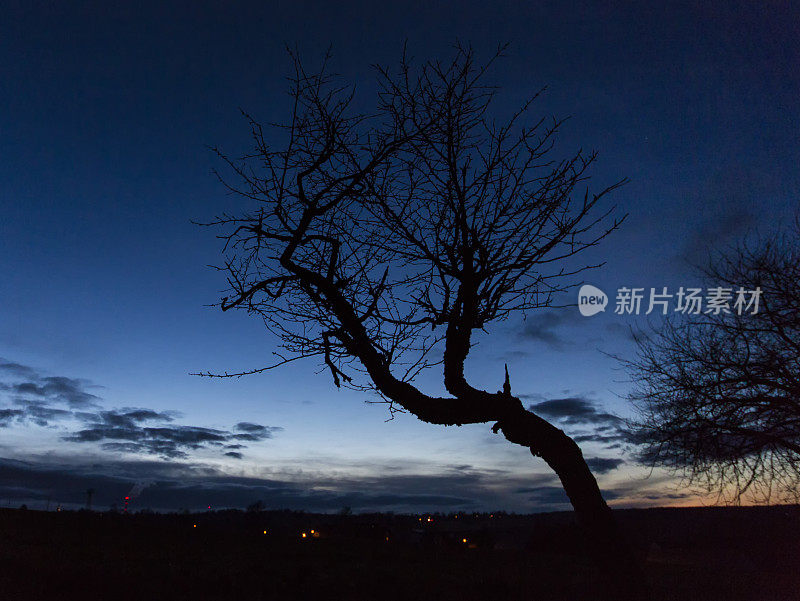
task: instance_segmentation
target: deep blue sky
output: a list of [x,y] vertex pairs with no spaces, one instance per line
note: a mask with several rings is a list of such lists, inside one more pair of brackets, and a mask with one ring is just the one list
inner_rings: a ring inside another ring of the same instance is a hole
[[[524,451],[493,439],[486,426],[443,430],[402,416],[387,424],[385,406],[364,404],[365,396],[337,390],[313,362],[242,380],[208,381],[188,373],[261,367],[276,347],[255,319],[209,309],[225,282],[206,266],[219,260],[220,246],[211,233],[189,223],[243,207],[225,193],[210,172],[216,164],[206,146],[217,145],[234,154],[247,151],[248,135],[239,107],[266,121],[286,116],[287,42],[313,62],[331,44],[336,71],[360,85],[358,102],[369,107],[370,64],[397,61],[404,42],[418,59],[448,57],[456,40],[472,43],[484,56],[502,41],[512,45],[492,77],[503,89],[496,110],[509,111],[530,91],[549,86],[537,109],[544,115],[572,116],[557,146],[564,154],[581,147],[601,152],[593,174],[597,187],[628,176],[631,180],[613,199],[630,218],[594,255],[608,264],[588,278],[611,294],[620,286],[676,286],[693,282],[687,264],[753,230],[772,231],[797,208],[800,77],[799,16],[789,3],[599,4],[462,2],[458,3],[158,3],[142,4],[5,2],[0,12],[0,297],[0,393],[7,424],[0,432],[0,503],[49,497],[67,502],[78,499],[86,481],[97,480],[100,502],[108,503],[133,481],[153,482],[140,501],[157,506],[202,506],[213,488],[222,505],[264,498],[280,506],[439,509],[478,507],[534,510],[558,507],[563,500],[546,470]],[[483,341],[468,369],[476,385],[497,388],[508,361],[515,389],[533,402],[572,398],[571,410],[626,415],[624,373],[597,349],[625,354],[632,349],[625,333],[632,320],[609,312],[587,319],[565,308],[501,326]],[[75,432],[122,421],[123,407],[176,412],[127,425],[171,425],[172,443],[187,456],[168,460],[146,448],[102,448],[99,440],[77,440]],[[657,477],[644,482],[620,450],[587,442],[586,456],[627,460],[621,465],[598,462],[609,498],[631,505],[687,501]],[[223,446],[247,443],[244,449],[210,445],[186,449],[198,432],[185,426],[213,429]],[[167,492],[183,486],[182,498]]]

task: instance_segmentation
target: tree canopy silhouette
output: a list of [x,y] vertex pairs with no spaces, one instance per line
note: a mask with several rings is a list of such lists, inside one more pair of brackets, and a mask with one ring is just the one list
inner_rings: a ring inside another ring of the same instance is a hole
[[[596,154],[579,152],[562,159],[552,158],[554,140],[563,120],[529,119],[536,93],[505,119],[498,121],[492,106],[498,90],[486,82],[487,72],[502,52],[480,65],[470,48],[459,47],[451,61],[431,61],[417,67],[404,55],[396,70],[376,66],[377,104],[369,114],[354,111],[354,90],[324,68],[310,73],[294,55],[290,92],[293,107],[289,121],[267,129],[248,115],[255,151],[237,160],[217,151],[234,175],[219,177],[229,190],[254,203],[252,211],[242,216],[222,215],[212,223],[225,228],[225,271],[230,290],[220,304],[222,310],[241,309],[258,316],[282,342],[283,350],[274,364],[227,376],[261,372],[301,358],[316,357],[329,371],[335,385],[375,391],[393,411],[406,411],[429,423],[448,425],[494,422],[493,430],[545,460],[557,473],[608,576],[633,591],[635,564],[577,444],[562,431],[528,409],[512,393],[507,369],[501,391],[479,390],[468,381],[464,368],[476,332],[512,315],[550,306],[557,294],[578,283],[575,276],[590,266],[572,260],[620,226],[612,206],[601,207],[606,196],[624,181],[593,193],[583,185]],[[440,365],[447,396],[429,395],[414,383],[417,374]],[[284,145],[275,150],[271,142],[277,134]]]
[[782,234],[743,244],[719,254],[703,272],[708,285],[728,290],[735,299],[739,290],[758,291],[746,311],[738,307],[683,316],[666,322],[662,328],[649,336],[640,336],[637,357],[627,363],[637,387],[630,397],[640,410],[635,436],[643,445],[643,456],[652,463],[671,468],[725,500],[739,500],[747,493],[755,500],[766,501],[775,498],[796,500],[800,483],[800,268],[800,221],[796,221],[793,228]]

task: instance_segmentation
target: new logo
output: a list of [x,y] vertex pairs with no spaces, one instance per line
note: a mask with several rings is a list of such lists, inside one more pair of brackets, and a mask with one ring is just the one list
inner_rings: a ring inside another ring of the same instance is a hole
[[578,295],[578,307],[581,314],[587,317],[592,316],[600,312],[604,311],[608,303],[608,296],[601,290],[592,285],[584,284],[580,289]]

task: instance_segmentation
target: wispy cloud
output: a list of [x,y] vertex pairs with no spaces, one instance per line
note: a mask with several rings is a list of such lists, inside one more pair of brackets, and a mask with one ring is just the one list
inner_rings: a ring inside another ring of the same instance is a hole
[[568,425],[617,425],[623,422],[622,418],[598,409],[592,401],[581,397],[568,397],[547,400],[536,403],[530,406],[530,410],[544,417],[559,420]]
[[0,409],[0,427],[32,424],[43,427],[67,427],[72,429],[61,438],[66,442],[95,444],[105,451],[156,455],[165,458],[187,458],[192,450],[217,447],[225,449],[224,455],[233,458],[242,458],[243,443],[259,442],[271,438],[283,428],[241,421],[230,430],[179,424],[175,423],[178,413],[145,408],[131,407],[116,409],[103,409],[100,403],[102,399],[86,389],[95,387],[87,380],[43,375],[34,368],[5,360],[0,360],[0,396],[7,405]]
[[[610,448],[619,448],[625,444],[631,444],[635,442],[623,419],[602,409],[593,401],[584,397],[574,396],[542,400],[528,406],[531,411],[547,419],[555,421],[570,431],[576,443],[593,443]],[[603,469],[607,464],[598,463],[594,469],[599,473],[603,473]]]
[[0,376],[3,380],[3,389],[7,394],[21,398],[64,404],[72,408],[83,408],[97,406],[98,397],[87,390],[92,387],[90,381],[60,376],[46,376],[31,367],[0,358]]
[[590,469],[597,474],[604,474],[613,471],[625,463],[624,459],[618,458],[591,457],[586,459],[586,462]]
[[553,350],[562,350],[569,346],[570,342],[564,337],[563,328],[573,321],[570,315],[565,311],[558,312],[550,311],[532,315],[527,318],[520,329],[518,334],[519,338],[529,341],[539,342]]

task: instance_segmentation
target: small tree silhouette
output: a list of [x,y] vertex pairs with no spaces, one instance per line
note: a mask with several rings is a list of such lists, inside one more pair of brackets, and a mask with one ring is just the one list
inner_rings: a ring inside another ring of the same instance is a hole
[[246,511],[249,513],[257,513],[265,511],[266,508],[265,504],[262,500],[258,500],[247,506]]
[[[325,69],[310,74],[293,54],[294,73],[290,88],[293,110],[289,121],[268,131],[248,115],[255,150],[239,161],[217,151],[236,179],[219,178],[230,191],[254,203],[253,211],[241,216],[223,215],[207,225],[226,226],[224,266],[231,292],[219,303],[222,310],[241,309],[258,316],[282,341],[285,351],[274,364],[235,374],[201,374],[228,377],[260,372],[303,358],[316,357],[329,371],[335,385],[377,392],[392,413],[406,410],[424,421],[448,426],[494,421],[493,431],[544,459],[558,475],[606,575],[617,586],[616,597],[634,595],[640,585],[637,568],[577,444],[561,430],[527,409],[512,393],[507,368],[502,389],[494,393],[473,387],[463,373],[475,332],[511,315],[550,306],[555,295],[576,284],[575,275],[590,267],[571,260],[619,227],[610,207],[597,212],[601,200],[623,181],[594,194],[579,190],[596,155],[579,152],[561,161],[549,158],[561,121],[538,120],[531,126],[522,124],[538,94],[534,94],[506,121],[498,124],[489,113],[497,90],[483,81],[494,60],[478,65],[471,49],[459,47],[452,62],[431,61],[416,69],[404,55],[396,72],[377,66],[378,100],[376,110],[365,115],[352,112],[353,91]],[[448,397],[429,396],[412,382],[421,371],[441,364],[444,382]],[[273,134],[283,134],[284,148],[274,151],[269,143]]]

